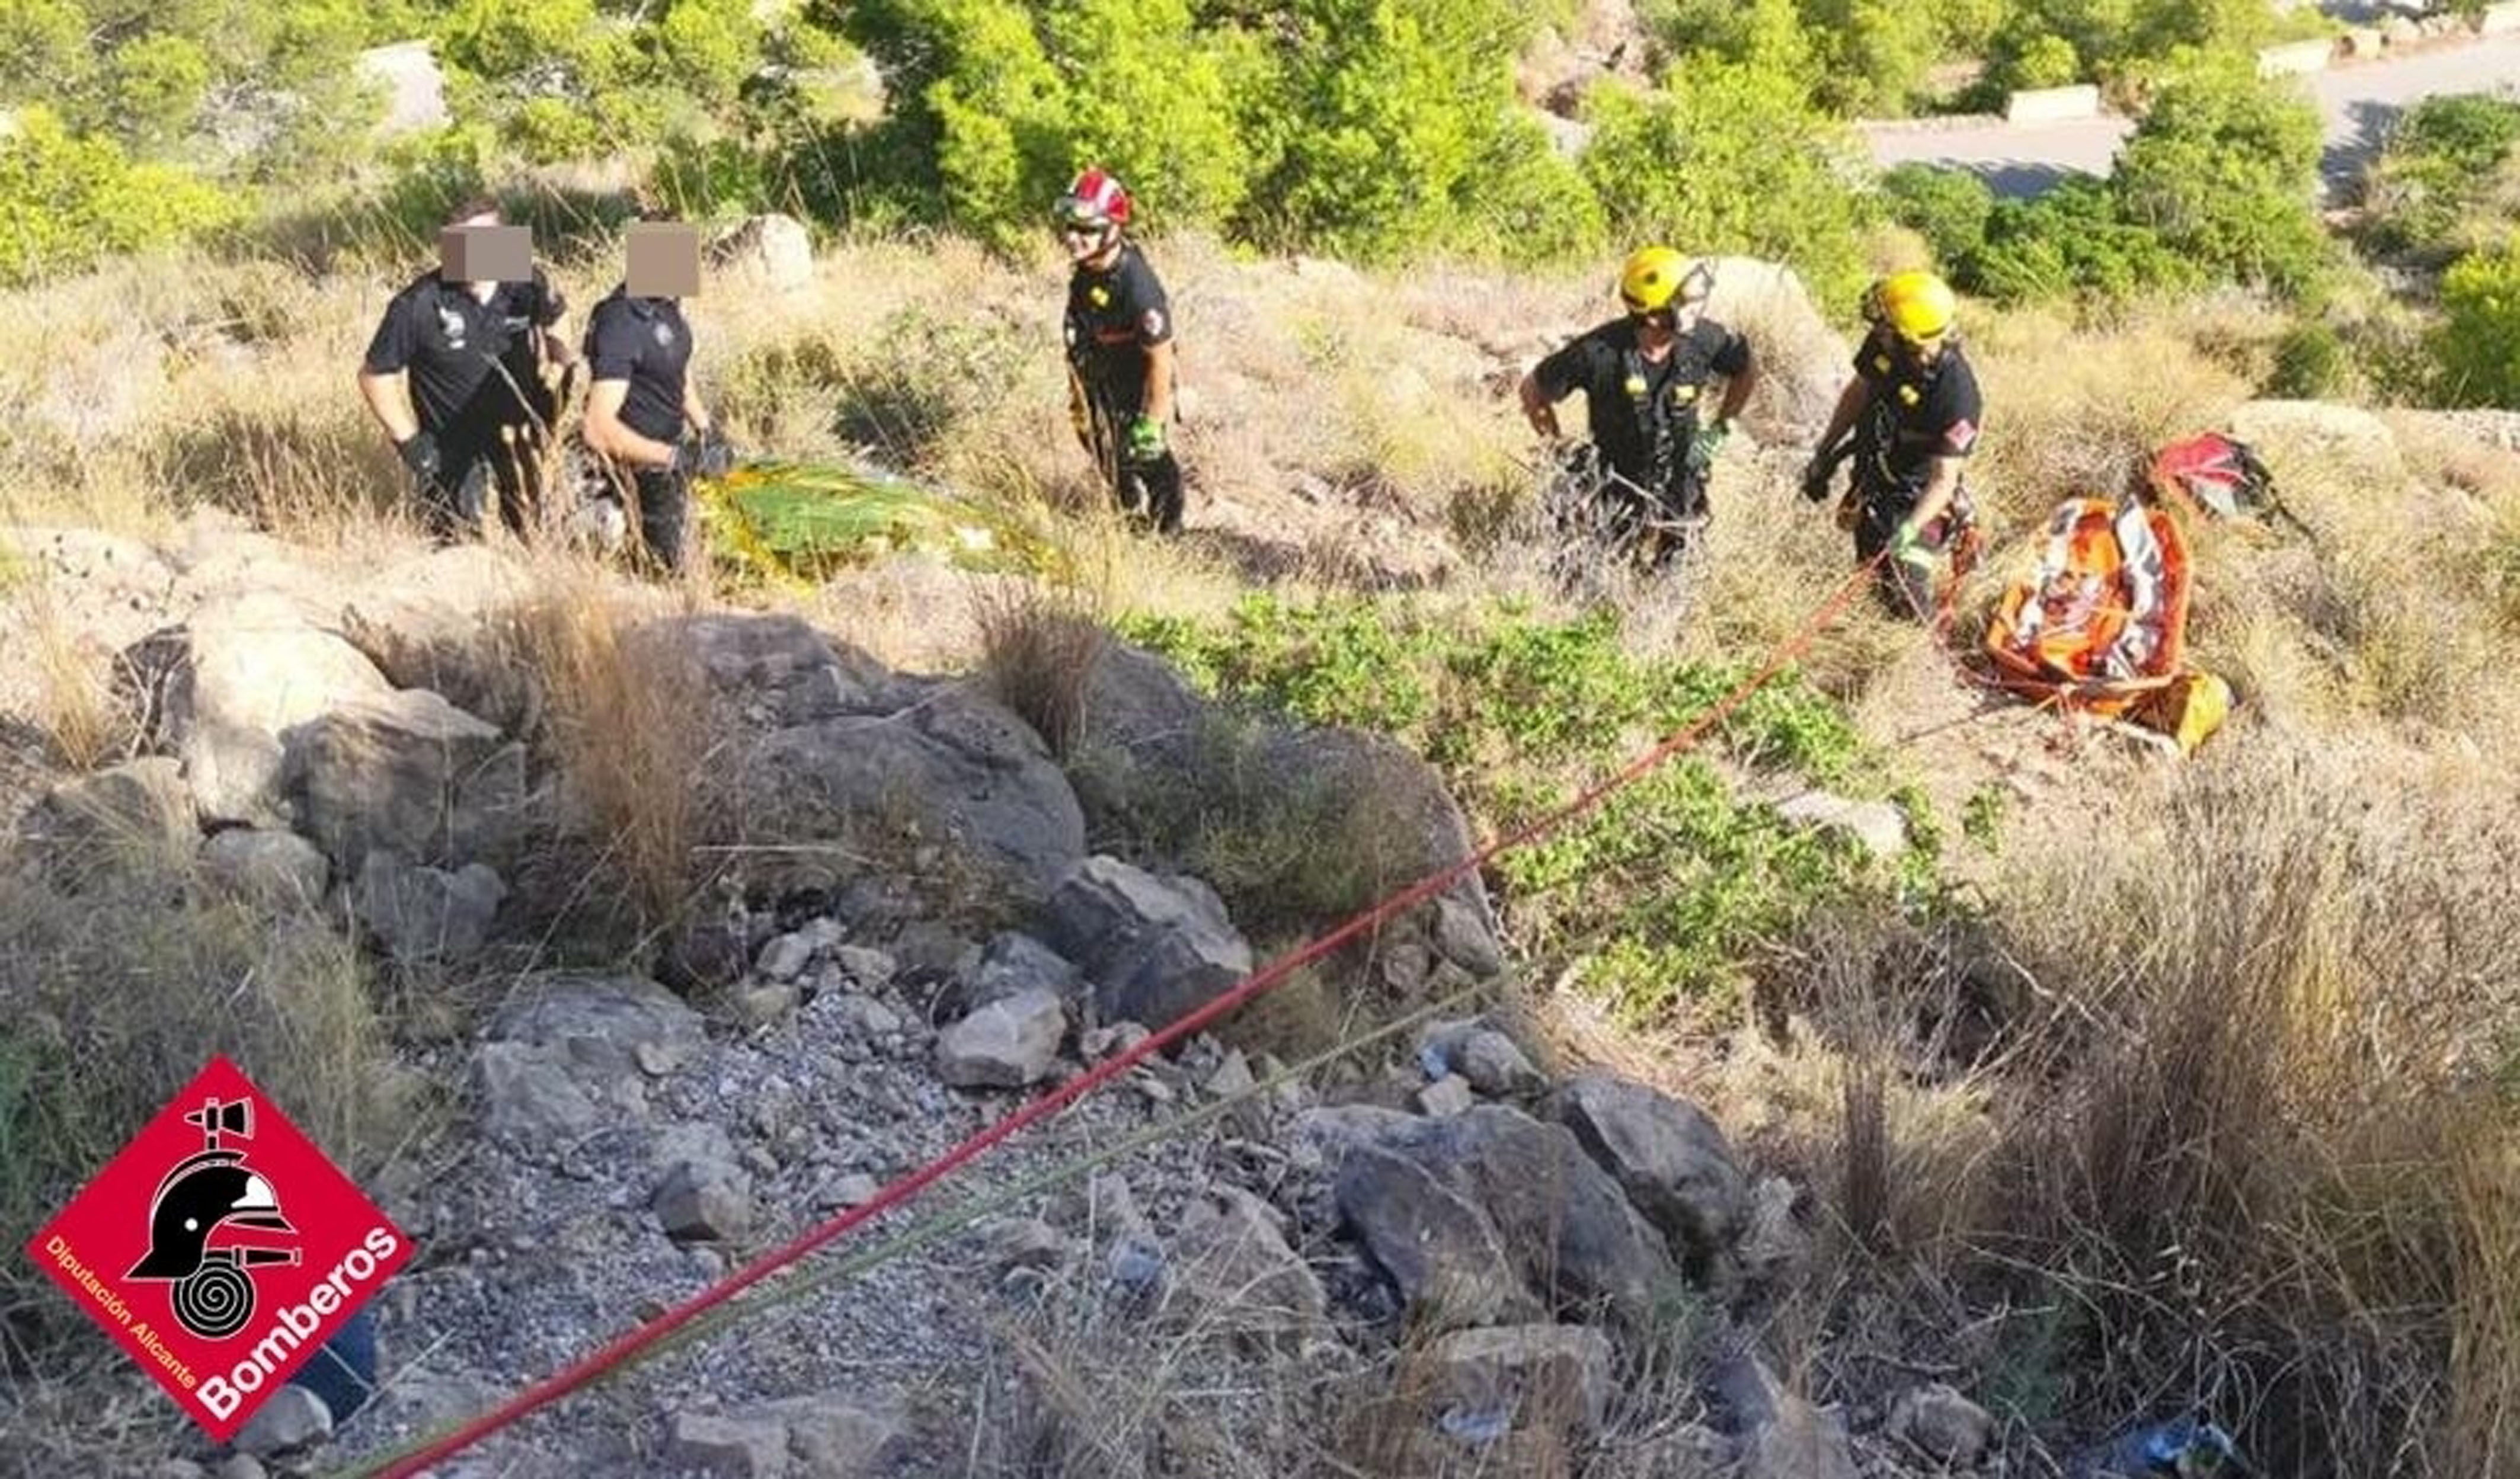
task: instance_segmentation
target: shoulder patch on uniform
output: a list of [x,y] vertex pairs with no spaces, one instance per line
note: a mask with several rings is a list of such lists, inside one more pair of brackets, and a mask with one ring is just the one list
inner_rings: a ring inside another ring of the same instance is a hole
[[1955,452],[1966,451],[1977,439],[1978,429],[1972,420],[1962,419],[1951,425],[1945,435],[1945,441],[1948,448]]
[[1149,307],[1144,312],[1141,319],[1141,326],[1144,334],[1150,337],[1163,336],[1167,327],[1165,314],[1161,309]]
[[669,346],[673,340],[673,333],[670,325],[658,320],[652,327],[652,333],[655,342],[661,346]]

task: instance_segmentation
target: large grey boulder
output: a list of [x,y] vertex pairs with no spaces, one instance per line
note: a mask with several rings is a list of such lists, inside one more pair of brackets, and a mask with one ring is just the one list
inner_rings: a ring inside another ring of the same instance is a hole
[[428,690],[508,733],[523,734],[540,712],[534,668],[516,641],[513,616],[533,588],[525,569],[488,545],[469,544],[434,550],[386,567],[342,600],[338,620],[342,637],[371,660],[395,688]]
[[1615,1178],[1633,1203],[1670,1242],[1671,1250],[1695,1277],[1706,1278],[1730,1249],[1747,1212],[1747,1186],[1724,1132],[1700,1109],[1605,1071],[1590,1069],[1563,1084],[1548,1102],[1549,1116],[1566,1127],[1594,1161]]
[[1732,1413],[1740,1461],[1739,1479],[1856,1479],[1859,1474],[1843,1424],[1787,1388],[1756,1357],[1736,1356],[1720,1365],[1713,1376],[1713,1385]]
[[525,1151],[565,1144],[593,1132],[604,1116],[594,1098],[578,1086],[562,1060],[546,1049],[516,1042],[493,1042],[483,1045],[473,1063],[473,1087],[480,1103],[482,1127],[492,1140],[514,1150]]
[[1192,877],[1159,878],[1114,857],[1097,856],[1076,864],[1059,881],[1049,902],[1047,934],[1053,947],[1085,970],[1098,1013],[1103,1021],[1135,1021],[1158,1030],[1198,1009],[1248,976],[1252,968],[1251,948],[1232,924],[1214,891]]
[[[1163,659],[1122,642],[1103,643],[1087,685],[1084,727],[1074,768],[1079,798],[1096,832],[1160,840],[1179,829],[1179,819],[1229,794],[1263,794],[1309,806],[1356,832],[1354,838],[1325,839],[1325,846],[1353,841],[1372,849],[1370,886],[1396,888],[1471,856],[1477,843],[1434,768],[1398,741],[1360,731],[1259,725],[1216,711]],[[1412,914],[1383,926],[1373,942],[1372,958],[1394,989],[1414,995],[1439,962],[1474,979],[1493,975],[1503,964],[1495,918],[1474,872]]]
[[892,714],[918,696],[917,688],[859,650],[828,641],[803,620],[793,616],[712,613],[656,619],[634,626],[623,640],[626,653],[649,667],[682,662],[729,721],[766,732],[841,716]]
[[320,849],[292,831],[236,827],[216,832],[202,841],[198,857],[202,877],[215,893],[276,914],[312,907],[322,901],[330,885],[330,867]]
[[[957,876],[967,891],[1038,902],[1084,850],[1084,824],[1074,794],[1039,737],[1010,712],[978,696],[941,688],[886,713],[841,714],[774,730],[745,746],[733,767],[735,827],[742,841],[762,846],[752,870],[767,888],[829,888],[863,872],[869,855],[905,858],[925,877]],[[782,699],[792,706],[810,692]]]
[[186,625],[184,654],[167,687],[166,733],[207,823],[272,824],[283,820],[281,790],[287,734],[346,700],[389,695],[392,686],[349,642],[310,620],[307,604],[275,591],[249,590],[211,599],[195,611]]
[[527,825],[525,752],[494,727],[428,691],[405,690],[348,699],[289,735],[287,787],[294,802],[300,829],[326,851],[341,874],[355,877],[371,849],[389,849],[423,865],[459,868],[474,861],[496,868],[507,867],[525,835]]
[[489,1029],[488,1038],[548,1050],[560,1061],[581,1067],[596,1077],[619,1079],[674,1071],[706,1047],[700,1014],[660,985],[639,976],[559,972],[522,983]]
[[1200,1323],[1249,1339],[1281,1342],[1293,1349],[1326,1332],[1327,1296],[1318,1277],[1288,1244],[1280,1215],[1263,1200],[1238,1188],[1219,1185],[1192,1205],[1174,1241],[1187,1311]]
[[1552,1430],[1588,1439],[1601,1432],[1613,1393],[1613,1354],[1609,1339],[1597,1329],[1581,1325],[1533,1324],[1458,1330],[1437,1339],[1428,1355],[1437,1377],[1434,1401],[1441,1412],[1502,1414],[1512,1429]]
[[195,803],[174,759],[152,755],[56,784],[19,821],[20,837],[56,876],[70,883],[97,870],[165,870],[189,860],[199,840]]
[[475,862],[453,872],[410,863],[395,852],[380,849],[367,852],[357,878],[354,907],[357,916],[397,964],[455,963],[476,956],[487,942],[497,911],[509,891],[495,871]]
[[811,236],[804,225],[792,217],[778,212],[751,216],[711,243],[709,254],[713,267],[735,278],[745,288],[781,292],[807,286],[813,279],[814,265]]
[[1527,1287],[1496,1224],[1481,1206],[1408,1155],[1375,1146],[1362,1146],[1347,1153],[1334,1182],[1335,1204],[1342,1220],[1397,1287],[1417,1320],[1437,1330],[1505,1322],[1526,1322],[1539,1318],[1540,1308]]
[[1402,1150],[1487,1212],[1531,1287],[1547,1292],[1561,1315],[1587,1320],[1605,1312],[1628,1321],[1644,1321],[1676,1275],[1659,1236],[1623,1195],[1618,1183],[1589,1158],[1565,1127],[1544,1123],[1508,1106],[1483,1104],[1458,1115],[1423,1122]]

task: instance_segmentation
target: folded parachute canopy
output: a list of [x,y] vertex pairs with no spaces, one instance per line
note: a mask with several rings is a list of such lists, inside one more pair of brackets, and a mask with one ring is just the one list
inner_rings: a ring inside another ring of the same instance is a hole
[[890,474],[847,465],[766,461],[745,463],[721,479],[701,479],[694,485],[707,519],[732,557],[763,575],[810,579],[898,553],[923,552],[965,568],[1047,574],[1059,559],[1057,549],[1013,513],[927,488]]
[[2002,596],[1983,644],[2004,688],[2027,697],[2145,724],[2172,734],[2183,751],[2191,750],[2221,723],[2230,695],[2219,678],[2184,667],[2184,641],[2192,578],[2187,547],[2179,525],[2165,509],[2139,500],[2066,499],[2054,512],[2029,567]]

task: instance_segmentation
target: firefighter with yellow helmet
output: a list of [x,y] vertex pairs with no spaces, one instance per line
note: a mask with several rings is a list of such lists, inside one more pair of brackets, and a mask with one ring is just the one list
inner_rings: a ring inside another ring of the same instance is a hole
[[[1656,515],[1687,527],[1702,526],[1707,516],[1706,483],[1712,461],[1756,383],[1750,349],[1744,337],[1704,315],[1713,281],[1710,269],[1668,246],[1651,245],[1633,253],[1623,265],[1617,290],[1626,313],[1576,337],[1542,360],[1519,383],[1520,406],[1536,432],[1554,441],[1560,434],[1554,404],[1576,389],[1585,391],[1590,434],[1601,467],[1637,491],[1624,505],[1650,498]],[[1658,540],[1649,554],[1656,565],[1678,553],[1678,545]],[[1709,382],[1723,379],[1722,398],[1709,415]]]
[[1928,270],[1907,270],[1878,279],[1868,291],[1864,307],[1869,330],[1854,360],[1854,371],[1803,478],[1803,492],[1814,503],[1827,500],[1838,461],[1853,463],[1850,525],[1860,561],[1888,552],[1880,573],[1880,594],[1894,612],[1925,620],[1933,613],[1936,565],[1942,554],[1959,549],[1972,518],[1962,471],[1980,436],[1984,407],[1977,380],[1958,340],[1956,296],[1944,280]]

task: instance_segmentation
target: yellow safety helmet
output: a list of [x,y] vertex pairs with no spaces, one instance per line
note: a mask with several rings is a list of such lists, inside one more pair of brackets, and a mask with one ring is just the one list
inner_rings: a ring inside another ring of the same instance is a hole
[[1651,245],[1633,253],[1624,264],[1619,281],[1619,296],[1632,313],[1646,314],[1672,305],[1676,297],[1683,304],[1702,300],[1712,289],[1712,276],[1703,263],[1693,262],[1672,247]]
[[1957,313],[1957,299],[1951,288],[1937,275],[1924,269],[1910,269],[1878,279],[1868,295],[1867,318],[1873,323],[1886,325],[1903,339],[1915,344],[1932,343],[1950,331]]

